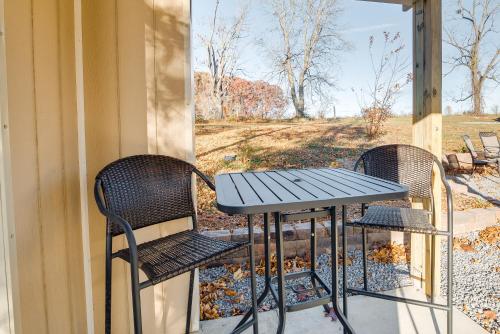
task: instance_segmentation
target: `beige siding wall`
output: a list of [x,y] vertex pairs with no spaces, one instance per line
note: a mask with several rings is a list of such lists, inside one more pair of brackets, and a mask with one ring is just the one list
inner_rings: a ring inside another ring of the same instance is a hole
[[[96,333],[101,333],[104,325],[104,279],[105,223],[103,218],[98,212],[92,195],[93,177],[104,166],[117,158],[133,154],[148,153],[166,154],[193,161],[193,128],[190,102],[189,24],[190,5],[188,0],[150,0],[144,1],[130,0],[112,1],[90,0],[82,3],[85,115],[89,205],[89,236],[90,242],[95,328]],[[168,282],[143,291],[142,300],[144,331],[149,333],[181,333],[184,329],[188,287],[188,276],[184,275]],[[115,260],[113,266],[113,332],[126,333],[131,331],[130,285],[128,267],[123,261]],[[188,228],[188,220],[182,220],[138,231],[137,240],[142,242]],[[127,246],[125,240],[115,239],[114,250]]]
[[15,300],[17,307],[18,331],[24,333],[82,333],[86,332],[81,236],[78,177],[79,173],[76,123],[73,17],[72,2],[60,0],[34,1],[27,0],[4,0],[7,77],[8,125],[11,157],[10,164],[12,188],[12,221],[17,259],[17,288]]
[[[2,161],[12,185],[8,200],[2,199],[2,206],[8,203],[13,265],[12,271],[17,333],[102,333],[104,328],[104,219],[97,211],[93,197],[93,178],[100,169],[113,160],[127,155],[150,152],[171,155],[193,161],[193,109],[191,105],[190,38],[190,0],[73,0],[0,0],[5,12],[5,73],[0,88],[4,87],[6,108],[2,110],[2,121],[5,122]],[[188,276],[184,275],[142,292],[144,328],[146,333],[181,333],[184,329],[187,304]],[[128,271],[124,263],[116,260],[113,269],[113,333],[132,332]],[[137,237],[140,242],[185,229],[191,224],[185,219],[140,231]],[[126,245],[122,239],[114,243],[116,249]],[[193,318],[198,319],[196,300]],[[87,323],[87,315],[92,315],[91,321]]]

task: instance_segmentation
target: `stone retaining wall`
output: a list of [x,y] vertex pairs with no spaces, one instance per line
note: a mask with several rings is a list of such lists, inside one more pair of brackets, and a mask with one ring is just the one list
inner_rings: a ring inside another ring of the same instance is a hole
[[[463,211],[456,211],[454,214],[454,234],[458,235],[483,229],[488,226],[496,224],[500,221],[500,209],[499,207],[484,209],[474,209]],[[299,223],[295,224],[284,224],[283,228],[285,257],[293,257],[297,256],[306,257],[310,255],[310,223]],[[389,242],[407,243],[410,239],[409,234],[397,232],[371,230],[368,234],[368,247],[372,247],[377,244]],[[227,230],[207,231],[201,232],[205,235],[215,238],[228,241],[237,241],[244,242],[248,240],[248,228],[240,228],[232,231]],[[318,253],[330,253],[330,236],[331,226],[330,222],[316,223],[316,237]],[[349,249],[361,248],[361,229],[349,227],[346,230],[347,234]],[[255,253],[258,261],[264,256],[264,239],[263,230],[256,226],[254,230],[255,238]],[[241,251],[222,261],[222,263],[240,263],[246,260],[247,256],[247,251]],[[275,253],[275,238],[274,225],[271,225],[271,253]],[[342,234],[341,227],[338,226],[339,243],[341,246],[342,240]],[[446,222],[446,214],[443,214],[442,222]]]

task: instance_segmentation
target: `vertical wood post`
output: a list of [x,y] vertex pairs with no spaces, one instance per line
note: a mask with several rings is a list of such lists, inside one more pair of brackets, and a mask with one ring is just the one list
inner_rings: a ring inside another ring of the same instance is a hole
[[[414,4],[413,23],[413,71],[414,75],[413,94],[413,144],[431,152],[440,159],[442,154],[442,23],[441,0],[416,0]],[[431,277],[434,281],[435,293],[439,293],[440,272],[440,238],[436,238],[435,250],[431,253],[431,246],[430,238],[419,235],[413,235],[411,239],[411,275],[421,280],[427,294],[430,294],[431,286]],[[422,207],[430,210],[433,204],[433,223],[437,228],[441,228],[441,184],[438,171],[434,169],[433,184],[433,202],[413,199],[414,207]],[[431,257],[432,253],[436,258],[434,274],[431,276]]]

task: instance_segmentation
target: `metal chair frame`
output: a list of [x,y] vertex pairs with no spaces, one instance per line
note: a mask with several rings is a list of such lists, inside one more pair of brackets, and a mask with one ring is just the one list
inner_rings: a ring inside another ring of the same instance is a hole
[[[485,158],[491,161],[491,163],[492,163],[496,162],[497,166],[497,171],[500,175],[500,149],[499,151],[500,143],[498,137],[495,132],[479,132],[479,136],[483,145]],[[488,145],[485,139],[488,137],[493,137],[496,139],[497,145],[491,146]]]
[[463,138],[472,160],[472,168],[471,175],[473,175],[477,168],[479,166],[483,167],[491,164],[496,162],[495,159],[491,159],[486,157],[485,152],[480,151],[476,151],[472,142],[469,136],[464,134]]
[[[372,292],[368,290],[367,261],[368,254],[367,249],[368,232],[369,226],[361,227],[362,234],[363,274],[363,289],[348,288],[347,283],[347,261],[343,261],[343,305],[344,313],[347,317],[348,299],[348,293],[355,295],[361,295],[421,306],[424,306],[447,311],[447,333],[451,334],[453,330],[452,328],[453,288],[453,202],[451,189],[445,177],[445,171],[440,161],[432,154],[424,150],[408,145],[385,145],[365,152],[355,164],[354,170],[357,171],[364,156],[376,149],[392,148],[397,147],[405,149],[406,148],[413,150],[417,149],[422,151],[422,154],[432,155],[433,163],[438,167],[441,181],[445,188],[447,200],[447,231],[435,231],[431,236],[431,248],[435,249],[436,240],[435,236],[439,235],[447,238],[447,259],[448,265],[447,290],[447,301],[446,305],[435,303],[435,291],[433,274],[435,269],[435,254],[431,253],[431,302],[392,296],[381,293]],[[347,222],[346,217],[346,209],[343,205],[342,216],[343,246],[343,258],[347,259],[347,247],[346,226],[353,226],[351,222]],[[436,214],[434,208],[434,203],[431,190],[431,196],[432,218]],[[366,204],[362,204],[361,211],[361,215],[364,217],[367,206]],[[389,226],[385,228],[380,227],[376,229],[395,230]],[[412,231],[411,233],[429,234],[430,233]],[[428,178],[432,178],[431,174]]]
[[[479,136],[481,140],[486,158],[500,158],[500,153],[499,149],[500,145],[497,134],[494,132],[479,132]],[[497,145],[491,146],[487,144],[485,140],[487,137],[491,137],[496,139]]]
[[[112,248],[113,237],[120,234],[125,234],[129,249],[129,257],[128,261],[130,265],[131,289],[133,313],[134,334],[142,334],[142,324],[140,291],[161,282],[154,282],[150,279],[140,282],[139,279],[138,246],[133,231],[144,226],[134,227],[125,219],[108,207],[101,177],[102,173],[111,165],[119,163],[128,159],[157,159],[158,157],[166,159],[189,166],[193,173],[201,178],[209,188],[215,191],[215,186],[206,175],[205,175],[194,166],[184,161],[169,157],[156,155],[142,155],[138,156],[133,156],[121,159],[114,162],[105,167],[96,177],[94,189],[95,199],[100,212],[107,218],[105,262],[105,334],[111,333],[111,292],[112,260],[118,256],[118,252],[113,253]],[[252,319],[245,324],[247,328],[253,325],[254,333],[258,333],[258,327],[256,301],[256,279],[255,272],[251,270],[251,277],[252,303],[253,307],[252,314]],[[190,272],[188,304],[185,333],[190,333],[194,285],[195,268],[180,273]],[[233,250],[234,251],[247,248],[252,268],[254,267],[254,255],[253,240],[254,242],[253,224],[248,223],[249,235],[249,239],[248,243],[243,243],[240,248]],[[178,218],[186,218],[191,217],[193,225],[192,231],[197,231],[196,213],[193,206],[193,215]],[[213,258],[206,258],[198,266],[207,264],[213,261]],[[232,252],[232,250],[222,254],[219,254],[219,258]],[[147,226],[153,225],[157,223],[150,223]],[[170,278],[161,280],[162,283]],[[192,197],[191,190],[189,195]]]

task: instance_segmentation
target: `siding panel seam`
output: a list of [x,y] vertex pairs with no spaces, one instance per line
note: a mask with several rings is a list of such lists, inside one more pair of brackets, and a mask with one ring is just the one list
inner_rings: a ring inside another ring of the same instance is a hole
[[45,333],[47,333],[49,328],[48,319],[47,290],[45,266],[45,253],[43,245],[43,222],[41,219],[42,206],[41,208],[41,187],[39,147],[38,118],[36,77],[35,50],[35,34],[34,30],[35,24],[35,17],[33,0],[30,1],[31,21],[31,56],[32,68],[33,92],[34,110],[33,108],[34,116],[34,125],[35,141],[34,143],[35,147],[36,173],[37,183],[36,187],[37,197],[37,220],[39,233],[38,238],[39,238],[41,259],[40,267],[42,275],[43,296],[45,328]]

